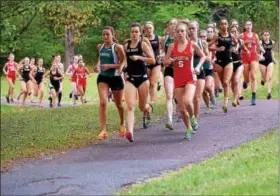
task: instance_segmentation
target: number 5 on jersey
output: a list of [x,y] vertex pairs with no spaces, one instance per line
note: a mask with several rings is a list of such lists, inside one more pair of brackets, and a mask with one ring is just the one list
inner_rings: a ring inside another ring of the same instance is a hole
[[178,67],[182,68],[184,66],[184,62],[182,61],[178,61]]

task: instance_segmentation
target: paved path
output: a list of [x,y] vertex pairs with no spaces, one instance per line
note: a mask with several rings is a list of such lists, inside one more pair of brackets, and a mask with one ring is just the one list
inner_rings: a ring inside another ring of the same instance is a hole
[[221,105],[210,114],[202,114],[199,121],[200,127],[197,133],[190,142],[183,139],[183,134],[185,130],[182,122],[175,123],[175,132],[168,131],[163,127],[163,123],[156,124],[146,130],[136,130],[134,143],[130,143],[124,139],[121,139],[117,137],[88,147],[83,149],[73,150],[55,157],[50,157],[15,168],[11,171],[7,172],[1,174],[1,195],[48,195],[54,194],[65,195],[107,195],[120,191],[123,186],[152,177],[160,175],[162,171],[170,169],[175,169],[188,164],[201,161],[218,153],[238,146],[242,143],[249,141],[258,137],[278,125],[278,105],[277,101],[269,100],[257,101],[257,106],[250,106],[249,101],[242,101],[242,106],[234,109],[230,107],[227,115],[221,112]]

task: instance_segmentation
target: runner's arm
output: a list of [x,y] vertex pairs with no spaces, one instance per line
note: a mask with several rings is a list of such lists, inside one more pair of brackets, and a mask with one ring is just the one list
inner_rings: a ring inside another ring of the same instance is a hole
[[8,74],[6,70],[6,69],[8,65],[8,63],[5,63],[4,68],[3,66],[3,71],[6,76]]
[[200,57],[199,60],[199,62],[197,66],[195,67],[200,70],[200,69],[204,62],[206,58],[203,52],[198,45],[198,44],[192,41],[192,47],[197,55]]
[[174,43],[173,43],[169,45],[168,48],[167,52],[164,59],[163,63],[165,67],[169,67],[169,65],[170,65],[176,60],[171,57],[174,47]]

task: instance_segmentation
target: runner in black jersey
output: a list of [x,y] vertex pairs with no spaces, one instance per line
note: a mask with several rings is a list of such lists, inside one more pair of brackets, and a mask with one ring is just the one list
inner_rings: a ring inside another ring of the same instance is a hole
[[228,102],[230,90],[230,86],[229,85],[232,75],[233,71],[232,56],[232,42],[238,46],[238,42],[235,36],[228,32],[228,21],[225,19],[221,19],[220,21],[219,28],[220,26],[220,31],[217,36],[215,34],[213,39],[209,44],[209,45],[213,46],[213,43],[217,43],[217,46],[212,47],[212,50],[216,50],[216,60],[214,66],[214,70],[218,73],[224,89],[224,103],[222,108],[225,113],[227,112],[228,108]]
[[[147,105],[147,100],[149,92],[149,83],[147,73],[147,69],[145,63],[151,64],[155,64],[155,61],[152,49],[144,42],[140,40],[141,30],[141,25],[138,23],[133,23],[130,27],[130,40],[124,46],[126,54],[127,62],[127,66],[126,70],[127,78],[125,85],[125,98],[128,110],[127,115],[127,128],[126,137],[130,142],[134,141],[133,135],[134,125],[134,120],[135,98],[136,92],[138,92],[139,98],[139,106],[140,110],[144,113],[143,122],[144,128],[146,128],[146,116],[148,117],[152,111],[152,107],[148,104]],[[145,53],[145,58],[143,53]]]
[[[238,41],[238,45],[237,49],[236,46],[233,42],[234,49],[233,47],[232,53],[233,65],[233,73],[231,83],[232,90],[234,95],[234,98],[232,102],[233,107],[235,107],[240,104],[239,101],[241,85],[243,83],[239,82],[241,81],[242,74],[243,76],[244,67],[242,63],[241,56],[241,52],[242,42],[239,38]],[[236,26],[232,26],[231,29],[231,33],[236,37],[240,36],[237,34],[239,34],[238,30]]]
[[30,92],[31,88],[31,82],[29,74],[31,70],[30,63],[30,59],[27,57],[24,58],[24,59],[20,61],[19,65],[20,65],[18,69],[19,74],[21,77],[21,93],[19,94],[17,99],[19,100],[20,96],[23,95],[24,95],[23,99],[22,104],[24,104],[27,97]]
[[[172,117],[173,111],[173,106],[174,88],[173,69],[173,67],[171,66],[165,66],[164,75],[164,84],[166,95],[166,110],[168,119],[167,120],[166,124],[166,128],[173,130],[173,115]],[[165,53],[166,55],[168,48],[168,46],[173,43],[174,43],[175,39],[176,27],[178,23],[178,20],[176,19],[171,19],[168,24],[167,35],[162,38],[162,42],[161,46],[162,46]]]
[[40,104],[42,104],[42,102],[44,94],[44,84],[43,77],[45,72],[45,68],[43,66],[43,59],[41,58],[39,58],[36,66],[32,69],[30,73],[30,77],[33,83],[34,91],[34,96],[37,97],[40,92],[39,103]]
[[261,39],[260,44],[266,52],[262,53],[263,57],[259,62],[260,66],[261,76],[261,84],[263,85],[267,82],[268,91],[267,98],[267,99],[271,99],[272,80],[273,72],[273,63],[275,63],[275,60],[273,50],[275,43],[274,41],[270,39],[270,34],[268,30],[264,30],[262,33],[262,41]]
[[150,84],[150,89],[149,87],[150,95],[150,101],[152,104],[156,101],[157,83],[158,80],[161,73],[161,66],[159,62],[160,49],[161,37],[155,34],[154,33],[154,26],[152,22],[150,21],[146,22],[145,21],[144,27],[145,33],[150,42],[151,46],[153,50],[155,59],[156,59],[156,63],[154,64],[149,64],[147,65],[149,78]]
[[52,64],[52,65],[51,69],[44,74],[44,78],[48,76],[49,76],[50,83],[49,83],[51,99],[51,103],[50,107],[56,107],[57,105],[56,101],[58,97],[60,89],[60,82],[63,78],[63,75],[58,66],[54,61]]
[[[213,61],[213,57],[212,52],[209,51],[208,46],[209,48],[208,43],[208,35],[206,30],[201,30],[200,33],[199,31],[200,39],[206,41],[207,43],[208,56],[207,54],[206,59],[206,60],[203,65],[204,70],[205,74],[205,85],[203,93],[203,98],[206,105],[207,106],[206,113],[209,113],[212,107],[213,108],[214,108],[216,104],[216,100],[214,92],[214,77],[212,61]],[[208,30],[212,30],[213,33],[213,28],[210,27],[206,29]],[[207,53],[205,50],[205,54]]]

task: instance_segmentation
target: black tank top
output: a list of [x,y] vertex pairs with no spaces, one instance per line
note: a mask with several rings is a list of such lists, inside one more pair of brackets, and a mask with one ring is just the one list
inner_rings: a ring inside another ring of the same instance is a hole
[[[238,54],[232,52],[232,57],[233,61],[237,61],[241,60],[241,42],[239,38],[238,41],[239,46],[238,50]],[[236,46],[233,42],[232,45],[234,48]]]
[[218,40],[217,47],[225,46],[225,50],[223,51],[217,51],[216,54],[217,59],[231,58],[232,56],[231,52],[232,44],[232,38],[230,32],[228,37],[222,37],[222,36],[219,32],[218,36]]
[[126,51],[127,61],[127,66],[126,71],[128,75],[133,76],[144,76],[147,72],[147,70],[144,62],[140,60],[134,61],[129,58],[129,57],[134,55],[143,56],[142,43],[142,41],[139,41],[135,49],[130,47],[131,41],[129,39]]
[[61,76],[58,71],[58,68],[57,68],[55,73],[53,73],[52,69],[50,72],[50,81],[53,85],[54,84],[58,83],[59,85],[59,80],[54,80],[54,77],[61,77]]
[[265,43],[264,39],[263,41],[262,39],[262,45],[265,51],[265,53],[263,55],[266,61],[271,61],[271,62],[273,61],[272,56],[271,49],[272,51],[273,45],[273,44],[271,40],[269,40],[269,43]]
[[30,71],[31,70],[30,65],[26,66],[24,65],[21,69],[21,77],[26,80],[29,80],[30,79],[29,75]]
[[45,73],[45,69],[42,67],[38,67],[35,75],[35,80],[38,81],[42,81],[44,73]]
[[151,44],[155,57],[156,58],[159,54],[159,42],[158,35],[155,35],[155,38],[153,40],[149,40]]

